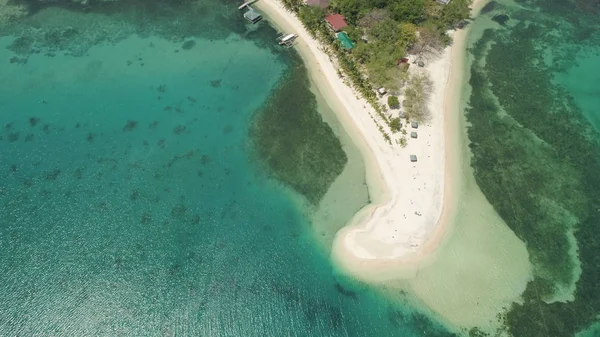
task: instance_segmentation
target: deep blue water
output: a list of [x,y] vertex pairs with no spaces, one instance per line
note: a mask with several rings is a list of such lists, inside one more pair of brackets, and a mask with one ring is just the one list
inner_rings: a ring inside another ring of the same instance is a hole
[[[376,291],[336,275],[333,267],[315,241],[305,210],[301,209],[298,196],[261,169],[248,138],[248,127],[255,113],[279,84],[294,54],[268,47],[276,33],[263,23],[256,34],[239,24],[219,26],[208,20],[207,28],[197,27],[213,13],[224,13],[228,19],[241,20],[235,8],[214,3],[192,22],[187,22],[184,13],[194,12],[185,8],[177,30],[171,26],[175,20],[166,16],[167,23],[143,19],[144,13],[129,9],[130,22],[118,17],[78,13],[50,8],[39,12],[21,26],[11,27],[11,35],[0,38],[0,171],[2,175],[0,190],[0,336],[448,336],[441,327],[416,309],[386,300]],[[129,26],[144,27],[143,34]],[[71,25],[69,29],[61,28],[62,21]],[[114,39],[114,31],[124,34]]]

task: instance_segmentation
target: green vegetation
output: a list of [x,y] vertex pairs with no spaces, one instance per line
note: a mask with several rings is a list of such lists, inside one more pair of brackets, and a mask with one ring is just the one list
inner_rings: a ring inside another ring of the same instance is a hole
[[[436,49],[447,44],[451,41],[445,32],[459,22],[468,18],[470,1],[466,0],[453,0],[449,5],[445,6],[430,0],[332,0],[330,4],[330,10],[345,16],[349,25],[350,36],[356,39],[356,50],[352,52],[355,60],[365,67],[370,81],[376,87],[385,87],[392,91],[397,90],[401,83],[397,61],[409,51],[414,54],[414,47],[419,51],[429,48]],[[416,32],[420,32],[418,40]]]
[[[342,171],[347,161],[346,155],[342,148],[338,138],[334,134],[330,127],[323,121],[317,109],[317,104],[313,93],[309,89],[308,74],[299,57],[294,57],[288,71],[264,106],[255,114],[250,131],[250,136],[258,158],[267,165],[269,170],[276,178],[302,195],[313,205],[317,205],[329,188],[331,184]],[[288,102],[303,102],[303,104],[292,104]]]
[[427,101],[432,89],[432,83],[428,76],[425,73],[412,76],[405,91],[405,99],[403,104],[407,118],[416,120],[420,122],[426,122],[430,117],[430,112],[427,106]]
[[[445,31],[457,23],[468,18],[470,0],[453,0],[450,5],[445,6],[429,0],[332,0],[327,12],[315,6],[304,6],[302,0],[281,0],[288,9],[296,12],[308,31],[326,45],[331,56],[335,57],[344,75],[348,77],[352,85],[375,109],[379,118],[378,124],[384,138],[391,144],[391,139],[379,122],[384,122],[389,126],[390,121],[383,113],[383,108],[378,101],[373,88],[384,87],[393,92],[399,90],[408,77],[404,69],[398,67],[398,60],[409,51],[418,54],[437,49],[451,43]],[[345,16],[349,26],[343,29],[357,46],[349,51],[342,48],[335,36],[327,27],[324,20],[326,13],[339,13]]]
[[[473,88],[467,117],[470,123],[469,134],[473,156],[472,163],[478,185],[498,213],[521,240],[525,241],[534,269],[534,280],[529,283],[523,295],[523,303],[514,303],[503,318],[512,337],[569,337],[586,328],[596,321],[600,312],[600,254],[599,213],[600,197],[600,135],[586,119],[567,92],[553,81],[551,68],[560,66],[560,59],[555,58],[549,67],[544,66],[546,45],[560,50],[556,40],[566,44],[571,33],[566,25],[561,26],[563,37],[556,37],[551,29],[530,22],[556,22],[547,16],[516,25],[509,30],[487,31],[473,49],[476,61],[486,58],[483,68],[476,62],[472,68],[470,84]],[[550,301],[558,290],[571,284],[575,265],[570,253],[569,235],[575,235],[582,272],[577,282],[574,301],[563,303]],[[585,29],[585,16],[581,15],[575,29]],[[564,49],[568,54],[573,55],[572,49]],[[530,11],[526,15],[540,15]]]
[[387,102],[390,109],[398,109],[400,106],[400,104],[397,96],[393,96],[392,95],[388,96],[388,102]]
[[390,121],[390,127],[393,132],[398,132],[400,131],[402,126],[400,120],[401,119],[397,117],[395,118],[391,118]]

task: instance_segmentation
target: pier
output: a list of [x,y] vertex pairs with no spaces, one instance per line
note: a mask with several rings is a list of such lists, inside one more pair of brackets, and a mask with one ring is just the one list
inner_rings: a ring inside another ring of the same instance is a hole
[[241,10],[256,2],[258,0],[251,0],[249,1],[248,1],[239,6],[238,9]]

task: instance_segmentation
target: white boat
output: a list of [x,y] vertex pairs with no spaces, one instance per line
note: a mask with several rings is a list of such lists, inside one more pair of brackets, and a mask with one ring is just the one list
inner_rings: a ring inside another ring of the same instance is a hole
[[282,45],[288,45],[292,43],[297,37],[297,35],[295,34],[288,34],[284,36],[279,38],[279,44]]

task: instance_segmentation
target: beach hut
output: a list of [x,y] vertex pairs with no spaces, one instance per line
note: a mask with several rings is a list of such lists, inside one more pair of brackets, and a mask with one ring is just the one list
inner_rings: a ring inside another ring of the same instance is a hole
[[261,19],[262,21],[262,16],[257,12],[250,8],[247,12],[244,13],[244,17],[253,24],[259,22]]
[[334,32],[337,32],[348,25],[345,21],[345,17],[343,15],[339,14],[332,14],[334,15],[327,16],[325,19],[328,25]]
[[418,123],[417,121],[413,121],[412,123],[411,121],[411,127],[415,129],[419,128],[418,127]]
[[410,137],[415,139],[419,137],[418,136],[417,132],[412,131]]
[[410,161],[413,162],[417,162],[417,156],[415,155],[410,155]]

